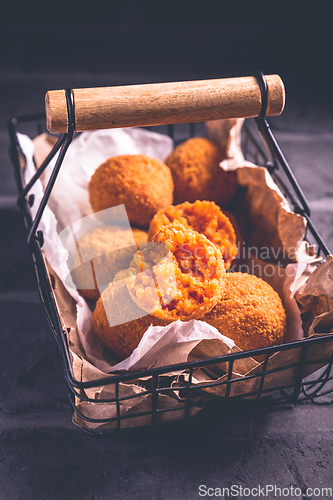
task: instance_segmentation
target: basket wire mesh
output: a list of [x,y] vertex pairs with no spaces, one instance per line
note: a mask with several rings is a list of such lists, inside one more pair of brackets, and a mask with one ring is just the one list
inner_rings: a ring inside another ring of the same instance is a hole
[[[27,239],[32,255],[39,293],[52,332],[56,341],[64,374],[69,390],[70,401],[76,414],[83,421],[82,430],[94,435],[104,433],[100,430],[85,429],[84,421],[96,424],[106,424],[119,431],[124,427],[128,427],[128,420],[148,416],[153,429],[165,420],[164,416],[174,411],[183,420],[191,417],[191,408],[198,408],[198,389],[193,382],[193,375],[196,370],[203,369],[218,363],[226,363],[228,367],[226,380],[220,381],[209,381],[200,388],[225,386],[224,403],[237,400],[240,404],[261,406],[293,404],[328,394],[333,391],[332,356],[329,361],[322,359],[312,359],[307,354],[314,345],[332,341],[332,335],[304,339],[285,344],[195,361],[141,371],[123,373],[87,382],[81,382],[75,379],[68,347],[68,332],[62,326],[51,283],[42,251],[43,235],[37,228],[68,147],[75,134],[75,112],[72,92],[67,90],[67,100],[69,123],[69,132],[60,135],[55,146],[29,183],[24,187],[22,173],[22,163],[24,156],[20,148],[17,133],[22,126],[28,129],[31,136],[39,135],[45,128],[45,113],[36,113],[12,118],[8,123],[10,142],[10,154],[19,191],[18,204],[22,212],[27,232]],[[329,255],[329,250],[311,221],[309,206],[267,123],[265,116],[265,82],[259,73],[258,80],[261,87],[263,107],[259,116],[255,120],[263,140],[258,137],[249,124],[250,120],[245,121],[242,131],[242,149],[245,157],[256,164],[266,167],[296,213],[300,213],[306,218],[308,230],[318,245],[318,254]],[[241,396],[233,396],[233,387],[239,379],[233,377],[233,367],[236,360],[259,355],[264,355],[261,372],[243,376],[242,379],[255,379],[259,381],[256,390]],[[27,196],[32,186],[58,151],[59,155],[35,218],[32,218],[30,208],[34,202],[33,196]],[[203,134],[204,123],[191,123],[186,125],[172,125],[147,128],[168,134],[178,144],[187,138]],[[165,381],[170,373],[185,370],[187,375],[178,391],[180,404],[164,407],[160,405],[160,395],[174,394],[175,388],[166,385]],[[112,417],[92,418],[81,412],[77,405],[81,402],[102,405],[113,405],[116,411]],[[293,363],[271,369],[269,365],[269,358],[275,352],[299,349],[298,361]],[[265,387],[266,376],[285,370],[295,370],[294,383],[287,385],[283,383],[276,385],[273,390]],[[150,397],[151,405],[147,410],[123,415],[121,411],[121,404],[132,399],[139,398],[146,395]],[[129,396],[122,394],[122,384],[133,382],[143,376],[147,378],[144,391]],[[113,386],[113,397],[96,400],[87,396],[84,390],[102,386]],[[322,367],[310,376],[306,376],[312,365]]]

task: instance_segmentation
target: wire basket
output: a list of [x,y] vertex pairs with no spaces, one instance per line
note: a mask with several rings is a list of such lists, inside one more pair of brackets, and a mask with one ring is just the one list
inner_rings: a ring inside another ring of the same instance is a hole
[[[68,132],[61,134],[53,150],[28,184],[23,186],[22,166],[24,156],[20,148],[17,133],[22,129],[32,137],[45,131],[45,113],[38,113],[12,118],[8,123],[10,142],[10,154],[19,191],[18,204],[22,212],[25,224],[40,296],[52,332],[58,347],[64,374],[69,390],[70,399],[77,418],[76,423],[85,431],[95,435],[103,433],[109,428],[119,430],[129,427],[149,424],[154,427],[167,420],[187,420],[202,406],[197,386],[192,383],[193,373],[199,369],[207,369],[214,365],[224,363],[226,376],[222,381],[211,381],[206,384],[205,388],[223,387],[223,405],[229,405],[236,401],[241,405],[255,405],[262,406],[292,404],[333,392],[331,371],[333,355],[328,359],[314,356],[316,346],[333,342],[330,334],[314,338],[307,338],[289,343],[216,357],[145,370],[127,372],[96,380],[81,382],[75,378],[68,343],[68,331],[62,325],[47,267],[42,251],[43,235],[37,228],[66,151],[75,134],[75,114],[72,91],[67,91],[68,121]],[[261,138],[245,123],[242,130],[242,149],[245,157],[258,165],[266,167],[296,213],[303,215],[307,221],[308,233],[318,245],[319,252],[325,256],[329,254],[329,250],[312,223],[308,204],[266,121],[267,85],[262,73],[257,76],[261,94],[261,111],[255,120],[261,134]],[[234,395],[234,386],[239,379],[233,377],[233,366],[239,360],[260,355],[265,356],[260,371],[247,377],[255,381],[254,390],[242,395]],[[41,204],[33,220],[30,208],[34,202],[33,196],[27,196],[30,189],[51,159],[60,150],[59,155]],[[185,125],[173,124],[158,128],[159,132],[166,133],[174,139],[176,144],[190,137],[202,134],[203,123],[198,122]],[[283,351],[287,353],[298,349],[299,355],[297,361],[275,368],[270,367],[269,360],[272,354]],[[295,374],[292,385],[282,382],[273,388],[266,388],[265,384],[270,375],[292,369]],[[139,393],[129,395],[123,392],[126,384],[135,383],[144,376],[146,381]],[[181,371],[187,374],[181,387],[174,388],[168,382],[172,373]],[[91,418],[88,412],[82,411],[82,402],[85,409],[90,405],[99,405],[101,413],[100,418]],[[88,390],[108,386],[108,396],[97,400]],[[137,404],[138,410],[124,413],[122,407],[137,398],[145,404]],[[177,404],[165,404],[163,397],[174,394],[177,390]],[[310,377],[306,377],[313,367],[322,367]],[[88,421],[90,428],[85,428]]]

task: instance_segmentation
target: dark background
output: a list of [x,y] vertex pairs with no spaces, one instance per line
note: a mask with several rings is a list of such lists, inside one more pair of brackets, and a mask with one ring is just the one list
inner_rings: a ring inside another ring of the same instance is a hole
[[149,78],[158,81],[176,75],[180,78],[189,77],[244,76],[258,70],[268,73],[277,73],[286,78],[302,78],[307,88],[311,89],[318,74],[321,80],[320,87],[328,88],[328,76],[331,70],[330,58],[331,44],[329,21],[331,17],[329,2],[267,1],[230,1],[204,0],[200,2],[179,1],[126,0],[115,2],[60,2],[12,2],[4,8],[0,19],[1,70],[40,71],[86,71],[95,73],[97,82],[99,73],[135,73],[143,81]]
[[[105,86],[202,79],[251,75],[259,70],[266,74],[280,74],[286,89],[286,104],[283,116],[283,127],[289,130],[304,130],[310,122],[332,128],[330,117],[333,113],[333,101],[331,94],[332,57],[331,12],[328,1],[244,1],[204,0],[200,1],[176,0],[162,1],[138,0],[75,2],[61,0],[48,3],[44,1],[20,2],[8,2],[2,9],[0,17],[0,127],[5,131],[7,119],[12,116],[44,110],[44,95],[51,89]],[[0,175],[0,193],[5,185],[9,193],[16,192],[7,155],[4,151],[7,135],[0,135],[0,160],[3,166]]]

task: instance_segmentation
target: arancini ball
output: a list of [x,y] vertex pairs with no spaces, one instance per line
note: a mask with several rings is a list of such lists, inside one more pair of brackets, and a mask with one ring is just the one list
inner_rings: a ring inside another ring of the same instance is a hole
[[174,202],[178,204],[186,201],[193,202],[197,200],[206,200],[215,202],[223,207],[230,201],[236,192],[238,186],[237,179],[237,175],[235,171],[224,171],[218,164],[226,158],[226,151],[216,143],[204,137],[193,137],[177,146],[173,152],[165,159],[165,162],[171,170],[174,183]]
[[237,255],[238,251],[235,231],[229,219],[215,203],[204,200],[202,201],[197,200],[193,203],[186,202],[175,206],[171,205],[166,210],[157,212],[151,222],[148,233],[148,240],[151,241],[154,235],[160,230],[163,225],[167,225],[176,220],[180,222],[185,226],[205,235],[221,252],[224,260],[225,270],[229,269],[232,261]]
[[[74,269],[72,273],[73,280],[80,294],[85,298],[89,300],[95,301],[99,298],[100,294],[97,282],[99,277],[103,276],[104,284],[112,281],[116,273],[128,267],[132,259],[135,252],[140,248],[139,244],[147,241],[147,233],[137,228],[128,229],[118,226],[105,225],[86,232],[78,239],[78,250],[75,254],[74,259]],[[83,262],[81,265],[80,258]]]
[[96,304],[95,310],[92,315],[92,325],[94,334],[98,337],[104,346],[110,349],[121,359],[127,358],[138,345],[143,335],[150,325],[157,326],[164,326],[169,323],[148,314],[140,309],[132,300],[128,291],[124,280],[111,282],[102,293]]
[[100,165],[92,176],[88,186],[90,203],[94,212],[98,212],[114,206],[124,205],[130,222],[133,226],[147,227],[156,212],[165,208],[173,203],[173,182],[170,169],[162,161],[143,155],[121,155],[110,158]]
[[276,291],[266,282],[262,279],[250,274],[238,272],[234,273],[228,272],[225,278],[225,288],[222,297],[214,308],[201,319],[214,327],[224,335],[234,340],[237,346],[243,350],[248,350],[282,344],[286,326],[286,314],[280,298]]
[[[182,320],[199,319],[216,305],[222,295],[224,287],[225,269],[221,252],[205,236],[185,227],[178,220],[170,224],[162,227],[158,233],[153,236],[151,245],[148,243],[145,249],[136,253],[131,264],[133,275],[126,282],[132,297],[139,307],[159,318],[167,320]],[[168,254],[164,255],[167,248]]]

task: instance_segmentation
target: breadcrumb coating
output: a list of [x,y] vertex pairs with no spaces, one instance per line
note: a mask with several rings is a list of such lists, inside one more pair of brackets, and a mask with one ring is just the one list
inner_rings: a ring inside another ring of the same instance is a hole
[[232,261],[237,255],[238,251],[235,231],[229,219],[214,202],[197,200],[193,203],[186,202],[175,206],[171,205],[166,210],[157,212],[151,222],[148,233],[148,240],[151,241],[154,235],[160,230],[163,225],[167,225],[176,220],[177,220],[186,227],[194,230],[201,234],[204,234],[221,252],[224,260],[225,270],[229,269]]
[[[205,315],[202,320],[217,328],[222,334],[234,340],[237,346],[243,350],[247,350],[279,344],[283,342],[286,325],[286,314],[279,296],[271,286],[262,279],[252,275],[238,272],[239,273],[227,273],[225,279],[225,289],[222,297],[212,311]],[[255,358],[261,360],[262,356]]]
[[224,206],[229,202],[236,192],[237,188],[237,174],[233,171],[228,172],[223,170],[218,164],[226,158],[226,151],[214,142],[204,137],[194,137],[178,145],[172,153],[165,159],[165,163],[170,167],[172,173],[174,184],[174,201],[178,204],[185,201],[194,202],[199,199],[204,200],[215,201],[218,205]]
[[[162,226],[159,232],[153,236],[152,241],[156,244],[152,246],[148,244],[147,248],[135,254],[131,266],[133,277],[126,282],[133,299],[139,307],[159,318],[167,320],[183,320],[198,319],[214,307],[222,295],[224,284],[225,270],[221,252],[205,236],[185,227],[178,220],[168,225]],[[169,252],[165,258],[165,247]]]
[[97,212],[112,207],[124,204],[130,223],[140,227],[148,227],[152,218],[157,211],[165,208],[173,202],[173,182],[170,169],[160,160],[151,158],[145,155],[120,155],[109,159],[97,168],[91,179],[88,187],[90,202],[94,212]]
[[[168,322],[163,321],[151,315],[147,315],[146,312],[141,310],[132,300],[126,286],[125,281],[111,282],[101,295],[96,304],[95,310],[92,315],[92,325],[94,333],[100,340],[104,346],[112,350],[120,359],[124,359],[128,357],[138,345],[143,335],[150,325],[157,326],[165,326]],[[118,323],[121,318],[122,322]],[[131,318],[136,317],[136,319]]]
[[[75,268],[72,274],[74,281],[79,292],[83,297],[89,300],[95,301],[99,298],[100,294],[97,283],[96,275],[103,276],[106,282],[111,282],[117,272],[128,267],[132,259],[134,254],[139,248],[139,244],[147,241],[147,233],[137,228],[128,229],[118,226],[102,226],[87,232],[78,240],[78,252],[75,253],[74,262]],[[80,265],[80,257],[84,263]],[[133,246],[133,237],[135,242]]]

